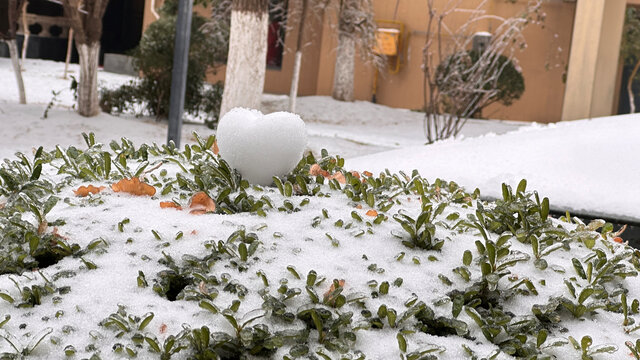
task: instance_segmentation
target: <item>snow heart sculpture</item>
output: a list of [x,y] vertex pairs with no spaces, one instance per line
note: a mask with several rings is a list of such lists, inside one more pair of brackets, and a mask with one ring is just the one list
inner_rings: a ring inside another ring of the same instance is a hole
[[298,115],[286,112],[279,112],[263,115],[260,111],[241,108],[234,108],[223,116],[218,125],[216,137],[220,156],[225,160],[252,184],[271,185],[273,176],[284,176],[293,170],[300,160],[307,145],[307,136],[304,122]]

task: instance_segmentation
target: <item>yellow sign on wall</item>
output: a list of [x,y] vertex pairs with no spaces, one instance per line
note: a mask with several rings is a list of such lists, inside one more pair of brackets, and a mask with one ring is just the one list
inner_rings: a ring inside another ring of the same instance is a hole
[[396,56],[398,53],[398,47],[400,34],[400,30],[391,28],[378,28],[376,31],[376,44],[374,48],[374,52],[382,55],[391,56]]

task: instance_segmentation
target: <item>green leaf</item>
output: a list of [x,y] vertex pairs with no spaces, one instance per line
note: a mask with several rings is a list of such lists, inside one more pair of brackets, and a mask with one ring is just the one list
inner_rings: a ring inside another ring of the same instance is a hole
[[382,282],[379,288],[379,290],[380,294],[384,295],[388,294],[389,288],[389,284],[387,281],[383,281],[385,282]]
[[240,244],[238,247],[238,252],[241,260],[246,262],[248,258],[248,253],[247,248],[245,243],[240,243]]
[[74,347],[71,345],[67,345],[64,349],[65,356],[70,357],[75,355],[76,351],[75,347]]
[[313,288],[309,286],[306,286],[305,288],[308,294],[311,299],[312,303],[316,304],[319,303],[319,298],[317,294]]
[[405,338],[402,333],[399,332],[396,337],[397,337],[398,345],[401,352],[406,352],[407,348],[407,343]]
[[539,245],[538,240],[536,236],[532,236],[531,239],[532,250],[535,257],[537,258],[540,256],[539,251]]
[[463,307],[464,303],[464,296],[460,295],[458,295],[453,298],[452,309],[452,314],[454,318],[457,318],[461,311]]
[[98,268],[96,264],[91,261],[87,260],[82,257],[80,257],[80,258],[83,263],[87,268],[89,270],[94,270]]
[[0,328],[2,328],[11,318],[11,316],[7,314],[1,322],[0,320]]
[[0,293],[0,298],[12,304],[14,303],[14,299],[9,295],[5,293],[1,292]]
[[43,217],[47,215],[58,202],[60,200],[58,197],[54,196],[50,196],[46,201],[44,205],[42,215]]
[[35,251],[36,251],[38,247],[40,242],[40,238],[32,232],[28,231],[25,235],[25,239],[28,243],[29,244],[30,254],[33,255]]
[[317,277],[317,273],[313,270],[310,270],[307,276],[306,284],[310,287],[310,286],[314,286]]
[[294,266],[290,265],[288,267],[287,265],[287,270],[297,279],[301,279],[301,278]]
[[542,202],[541,207],[540,214],[543,221],[546,221],[548,217],[549,213],[549,199],[546,197],[545,197]]
[[463,261],[464,265],[468,266],[471,264],[473,257],[472,253],[468,250],[466,250],[463,254]]
[[611,344],[607,344],[605,345],[601,345],[595,346],[587,352],[591,355],[599,353],[612,353],[616,352],[619,348],[615,345]]
[[223,317],[229,322],[235,330],[239,332],[240,328],[236,320],[232,314],[231,314],[226,310],[222,312]]
[[30,178],[31,181],[38,180],[41,174],[42,169],[42,165],[40,164],[39,164],[35,166],[35,167]]
[[538,332],[536,344],[538,348],[545,342],[548,336],[548,331],[544,329],[542,329]]
[[593,342],[591,337],[587,335],[587,336],[582,337],[581,342],[581,348],[584,350],[588,349],[592,344]]
[[109,179],[110,174],[111,170],[111,162],[112,164],[111,155],[107,152],[103,152],[104,170],[104,175],[105,179]]
[[149,345],[153,352],[160,353],[161,351],[161,349],[157,342],[157,340],[149,337],[145,337],[145,340]]
[[284,183],[284,195],[287,197],[291,197],[293,193],[293,188],[292,184],[288,181]]
[[511,197],[510,194],[510,192],[507,184],[506,183],[502,183],[502,190],[503,200],[505,201],[509,201]]
[[323,342],[324,334],[322,321],[314,308],[312,311],[311,309],[311,316],[315,327],[319,334],[319,342]]
[[592,288],[586,288],[582,290],[579,296],[578,301],[581,304],[583,304],[585,300],[589,298],[594,292],[595,290]]
[[145,314],[143,319],[138,327],[139,332],[140,331],[143,331],[146,326],[151,322],[154,317],[154,315],[152,312],[148,312],[150,313]]
[[211,312],[213,314],[217,314],[220,312],[218,308],[218,307],[206,300],[201,300],[199,303],[199,307],[200,307]]
[[526,191],[527,183],[526,179],[522,179],[518,185],[517,189],[517,193],[524,193]]
[[496,260],[496,250],[495,246],[493,242],[489,240],[490,241],[486,241],[486,245],[487,253],[489,261],[492,266],[495,266]]
[[586,280],[587,278],[585,271],[580,261],[576,258],[572,258],[572,263],[574,268],[576,272],[581,278]]

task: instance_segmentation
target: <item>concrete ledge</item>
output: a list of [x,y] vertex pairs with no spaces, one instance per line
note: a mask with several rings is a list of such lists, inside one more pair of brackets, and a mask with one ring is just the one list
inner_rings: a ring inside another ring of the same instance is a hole
[[136,72],[133,66],[133,57],[120,54],[108,53],[104,53],[104,71],[121,74],[127,75],[138,76],[138,72]]

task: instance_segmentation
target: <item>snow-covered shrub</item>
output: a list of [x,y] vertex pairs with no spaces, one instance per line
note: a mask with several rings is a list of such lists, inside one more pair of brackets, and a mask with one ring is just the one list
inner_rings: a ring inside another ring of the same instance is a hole
[[[290,173],[273,178],[274,186],[252,185],[212,150],[215,138],[202,139],[195,133],[196,142],[182,149],[157,144],[136,146],[127,139],[102,145],[86,134],[87,148],[38,149],[33,157],[19,154],[17,160],[7,160],[0,166],[0,300],[4,317],[0,322],[0,353],[9,359],[24,355],[36,359],[71,357],[100,359],[117,357],[175,359],[315,359],[619,359],[627,356],[626,346],[637,359],[640,306],[640,287],[637,282],[640,252],[618,242],[611,225],[599,220],[586,224],[568,215],[557,220],[549,215],[549,201],[526,189],[525,180],[514,189],[505,184],[500,201],[482,201],[479,192],[469,193],[452,181],[424,179],[418,172],[393,174],[346,171],[343,159],[326,153],[305,155]],[[118,192],[121,179],[134,178],[154,189],[148,194]],[[37,251],[49,248],[67,252],[53,264],[39,261]],[[204,213],[191,213],[195,193],[216,203]]]

